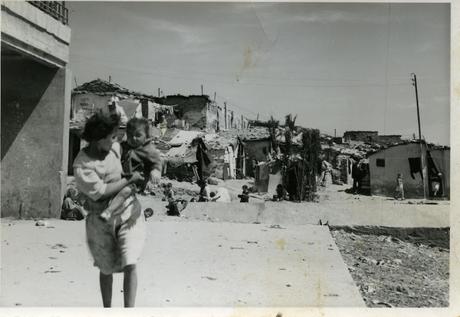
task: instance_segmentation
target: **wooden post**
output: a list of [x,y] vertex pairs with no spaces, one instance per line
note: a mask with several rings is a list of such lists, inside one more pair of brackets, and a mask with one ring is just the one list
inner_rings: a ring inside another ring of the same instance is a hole
[[146,99],[142,99],[141,101],[141,105],[142,117],[148,119],[149,115],[149,111],[148,102],[150,102]]

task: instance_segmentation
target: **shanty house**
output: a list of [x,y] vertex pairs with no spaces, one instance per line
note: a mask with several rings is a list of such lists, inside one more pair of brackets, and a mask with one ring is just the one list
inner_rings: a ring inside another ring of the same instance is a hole
[[[371,194],[378,195],[393,196],[395,191],[397,175],[402,173],[405,195],[408,198],[423,198],[425,190],[428,199],[433,195],[432,187],[432,183],[440,177],[441,186],[441,190],[438,194],[439,196],[450,197],[450,148],[438,148],[417,142],[412,142],[403,144],[392,146],[374,153],[369,156],[369,173]],[[422,169],[422,162],[425,163]]]
[[267,160],[267,156],[272,150],[271,140],[268,128],[262,127],[255,127],[242,131],[239,135],[243,143],[245,148],[246,166],[246,175],[254,176],[254,168],[253,161],[261,162]]
[[[85,83],[72,90],[70,118],[69,149],[67,174],[72,175],[73,173],[72,164],[83,144],[80,139],[82,129],[87,118],[96,112],[105,108],[110,100],[118,99],[118,104],[124,111],[128,118],[137,117],[145,117],[154,123],[158,118],[158,114],[169,114],[171,122],[174,121],[173,106],[167,106],[158,104],[158,98],[153,96],[133,91],[123,87],[117,84],[99,79]],[[119,131],[119,139],[121,140],[125,132],[123,126]],[[156,130],[153,126],[151,130]]]
[[175,95],[170,95],[159,99],[160,103],[166,105],[175,105],[177,116],[189,123],[190,129],[201,130],[212,129],[217,130],[217,126],[218,118],[217,119],[218,108],[215,102],[211,101],[207,95],[193,95],[189,96]]
[[205,137],[205,142],[208,149],[208,154],[212,162],[209,170],[210,174],[220,179],[233,179],[245,176],[239,174],[238,170],[241,172],[244,167],[244,163],[240,167],[241,161],[239,158],[244,157],[244,147],[241,141],[236,137],[219,133],[217,134],[207,134]]
[[212,130],[217,132],[220,131],[232,129],[242,129],[247,127],[249,121],[243,115],[239,114],[233,110],[228,109],[226,105],[220,106],[206,95],[192,95],[188,96],[178,95],[170,95],[158,99],[158,102],[165,105],[175,105],[175,112],[177,117],[188,122],[190,129],[195,130]]
[[72,92],[72,104],[71,119],[74,123],[83,121],[93,113],[106,107],[108,102],[115,97],[119,100],[118,103],[124,110],[128,118],[141,115],[144,117],[155,121],[157,113],[167,113],[173,116],[173,108],[170,104],[169,107],[159,104],[159,98],[154,96],[133,91],[123,87],[117,84],[99,79],[85,83],[75,88]]
[[207,149],[206,153],[211,162],[204,170],[204,174],[222,179],[232,179],[237,178],[237,171],[241,163],[238,159],[244,151],[242,143],[238,141],[236,136],[216,134],[205,134],[200,131],[186,131],[176,130],[175,134],[169,137],[166,142],[172,147],[165,152],[165,162],[167,165],[165,174],[167,177],[181,180],[185,179],[189,180],[195,176],[194,165],[199,164],[196,152],[196,148],[191,145],[194,139],[201,137],[203,140]]

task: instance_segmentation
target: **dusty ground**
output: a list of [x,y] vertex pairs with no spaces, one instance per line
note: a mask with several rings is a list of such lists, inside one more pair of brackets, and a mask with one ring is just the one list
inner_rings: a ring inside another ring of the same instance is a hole
[[[356,234],[339,230],[331,230],[332,234],[344,260],[368,307],[448,307],[449,282],[449,241],[441,241],[441,248],[438,242],[430,246],[430,241],[419,237],[413,241],[397,239],[387,235]],[[306,216],[310,212],[320,216],[324,222],[329,220],[330,224],[342,222],[347,225],[374,225],[379,224],[394,227],[449,227],[449,201],[426,202],[415,199],[400,201],[385,197],[375,197],[349,194],[344,191],[348,186],[331,185],[326,188],[319,188],[320,203],[307,203],[299,204],[286,202],[282,203],[264,204],[262,199],[250,199],[254,203],[259,203],[257,209],[257,219],[252,219],[249,211],[243,211],[237,217],[238,204],[231,208],[234,216],[209,211],[206,207],[202,209],[207,221],[265,222],[288,223],[317,223],[317,218]],[[252,184],[247,179],[237,181],[228,181],[219,185],[228,188],[234,198],[243,184]],[[269,214],[273,206],[281,214],[285,208],[283,220],[268,216],[260,216],[261,213]],[[200,218],[200,212],[189,211],[184,213],[185,218]],[[181,187],[179,182],[174,186]]]
[[[138,265],[138,286],[137,307],[271,307],[364,307],[364,302],[340,255],[327,227],[311,225],[274,226],[265,224],[216,223],[187,221],[174,216],[167,219],[150,219],[147,223],[147,242]],[[97,307],[101,305],[98,281],[98,271],[92,264],[85,242],[85,231],[84,222],[79,221],[47,220],[48,226],[35,226],[35,221],[3,219],[1,226],[1,279],[0,306]],[[116,308],[122,306],[122,274],[115,274],[113,303]]]
[[331,232],[344,260],[368,307],[445,307],[449,305],[449,249],[431,246],[427,245],[429,241],[425,244],[416,244],[387,236],[367,235],[355,234],[341,230]]
[[[242,185],[251,184],[251,180],[231,180],[210,188],[227,187],[233,199],[233,203],[195,203],[188,206],[181,217],[169,217],[165,215],[166,208],[160,192],[153,196],[140,196],[142,206],[154,208],[154,216],[149,219],[149,243],[145,250],[147,254],[140,266],[144,276],[152,273],[152,279],[143,279],[140,287],[139,304],[145,306],[201,305],[210,301],[216,305],[254,305],[269,306],[273,301],[279,305],[334,305],[347,298],[341,292],[324,290],[323,296],[312,302],[312,296],[294,297],[305,293],[308,279],[302,285],[294,285],[292,281],[304,279],[304,273],[323,279],[348,277],[349,281],[353,279],[367,306],[372,307],[436,307],[448,305],[449,249],[414,243],[376,235],[356,234],[338,230],[331,231],[335,244],[329,235],[330,245],[312,257],[312,263],[304,267],[302,260],[321,240],[309,242],[304,233],[318,229],[327,232],[327,226],[318,226],[319,219],[332,225],[370,225],[397,227],[449,227],[449,202],[438,202],[428,205],[419,200],[401,202],[383,197],[352,195],[345,193],[346,186],[332,185],[319,191],[320,203],[264,202],[264,197],[252,198],[249,205],[236,202]],[[54,292],[61,300],[50,305],[66,306],[70,297],[76,306],[95,306],[100,305],[96,278],[97,272],[92,268],[84,240],[84,222],[49,221],[50,227],[35,227],[35,221],[2,219],[2,285],[8,284],[9,294],[1,294],[3,305],[41,305],[37,294]],[[171,181],[178,197],[189,198],[199,191],[197,185],[190,183]],[[277,277],[271,289],[273,294],[283,291],[276,299],[266,297],[264,282],[270,276]],[[332,262],[324,256],[335,253],[340,261],[339,251],[344,262],[333,265],[344,269],[327,271],[325,265]],[[227,287],[229,296],[218,297],[220,287]],[[245,284],[252,287],[245,296],[240,291]],[[261,266],[269,274],[255,274]],[[62,283],[61,292],[56,292],[56,283]],[[179,281],[167,284],[168,276]],[[189,281],[188,288],[182,288],[184,280]],[[86,295],[74,297],[76,291]],[[195,292],[196,288],[210,292]],[[317,285],[324,285],[324,281],[318,280]],[[219,265],[226,256],[229,260]],[[325,269],[314,270],[315,265]],[[263,238],[270,232],[270,239]],[[347,274],[345,263],[351,275]]]

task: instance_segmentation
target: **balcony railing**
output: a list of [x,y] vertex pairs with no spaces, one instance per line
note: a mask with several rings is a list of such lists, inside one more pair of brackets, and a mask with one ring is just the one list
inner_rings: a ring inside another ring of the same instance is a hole
[[55,19],[62,22],[64,25],[68,25],[68,10],[65,6],[65,2],[63,1],[28,1],[28,2],[54,18]]

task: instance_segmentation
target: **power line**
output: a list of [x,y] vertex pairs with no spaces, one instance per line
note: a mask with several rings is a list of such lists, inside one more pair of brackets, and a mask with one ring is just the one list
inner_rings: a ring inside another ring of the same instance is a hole
[[[294,87],[328,88],[345,88],[354,87],[358,88],[365,87],[386,87],[387,85],[394,86],[408,86],[409,84],[405,81],[391,83],[369,82],[369,80],[345,79],[301,78],[287,78],[260,76],[258,77],[250,77],[248,76],[238,82],[231,80],[213,80],[213,81],[221,84],[236,85],[249,85],[267,87],[277,86]],[[155,75],[158,77],[159,73],[167,73],[159,75],[162,77],[177,79],[192,80],[203,80],[203,76],[183,75],[184,71],[165,71],[159,70],[149,71],[123,66],[114,66],[114,64],[109,64],[92,59],[92,60],[85,59],[84,61],[73,61],[79,63],[96,63],[104,66],[108,68],[117,69],[147,75]],[[272,82],[256,82],[251,80],[259,80],[270,80]],[[221,76],[223,78],[227,78],[230,76]],[[208,76],[220,76],[208,74]],[[295,81],[292,83],[286,82],[288,81]]]

